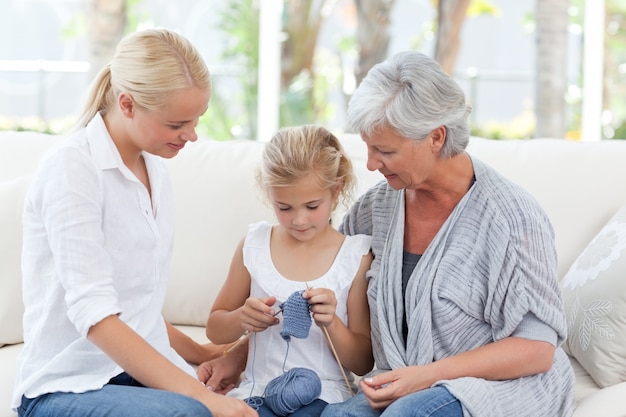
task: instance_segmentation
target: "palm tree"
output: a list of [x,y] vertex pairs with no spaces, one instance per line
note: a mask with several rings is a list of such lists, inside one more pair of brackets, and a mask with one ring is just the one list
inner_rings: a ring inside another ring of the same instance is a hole
[[316,100],[314,87],[316,82],[316,76],[314,66],[314,61],[319,31],[324,20],[337,2],[337,0],[290,0],[284,2],[284,21],[283,30],[286,36],[282,45],[281,66],[281,91],[283,95],[283,102],[281,108],[281,124],[298,124],[306,121],[317,120],[323,106]]
[[359,59],[357,67],[355,69],[355,75],[357,86],[361,82],[371,67],[387,58],[390,36],[388,28],[391,22],[390,16],[395,0],[355,0],[358,21],[357,30],[357,38],[359,54]]
[[568,14],[569,0],[536,0],[536,80],[535,85],[536,91],[535,108],[536,120],[535,137],[564,137],[565,131],[565,103],[564,99],[566,88],[566,60],[568,25]]
[[434,58],[442,67],[447,73],[452,74],[460,46],[460,34],[467,12],[467,10],[472,0],[438,0],[437,28],[437,32]]
[[96,73],[107,63],[110,61],[114,54],[117,45],[125,33],[127,18],[125,0],[85,0],[88,32],[88,42],[90,69],[90,79],[94,78]]

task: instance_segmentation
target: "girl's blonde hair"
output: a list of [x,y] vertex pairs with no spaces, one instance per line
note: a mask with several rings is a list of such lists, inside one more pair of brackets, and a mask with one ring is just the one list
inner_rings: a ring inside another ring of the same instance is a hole
[[337,137],[323,127],[314,125],[281,128],[264,147],[261,166],[257,175],[257,180],[267,195],[271,187],[278,187],[289,186],[312,173],[317,177],[320,187],[324,189],[338,189],[339,193],[333,209],[340,202],[348,207],[355,185],[355,178],[351,161],[346,155]]
[[76,126],[83,127],[99,112],[107,112],[115,104],[118,94],[123,91],[131,95],[137,105],[149,110],[161,109],[171,93],[193,87],[201,89],[210,93],[211,89],[210,73],[200,54],[188,39],[172,31],[165,29],[150,29],[130,34],[123,38],[118,45],[113,59],[101,69],[92,83],[86,104]]

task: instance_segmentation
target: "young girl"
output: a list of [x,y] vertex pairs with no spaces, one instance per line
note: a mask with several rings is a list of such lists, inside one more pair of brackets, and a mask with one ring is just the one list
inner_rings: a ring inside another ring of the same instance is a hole
[[[334,348],[341,365],[360,376],[373,368],[365,274],[371,262],[369,237],[364,235],[346,237],[335,230],[330,223],[331,214],[341,198],[347,199],[354,184],[351,163],[344,153],[338,139],[323,127],[303,126],[281,129],[265,147],[258,179],[274,209],[279,224],[273,226],[265,222],[253,224],[235,252],[227,279],[214,303],[207,325],[207,335],[214,343],[229,343],[250,332],[248,358],[244,378],[239,387],[228,394],[243,399],[263,396],[268,382],[296,366],[314,370],[321,380],[321,394],[318,400],[295,411],[292,416],[318,416],[327,403],[339,402],[349,398],[351,389],[344,379],[344,373],[333,354]],[[291,338],[287,349],[287,343],[280,334],[282,319],[278,309],[293,293],[303,290],[302,296],[307,300],[315,323],[306,339]],[[264,403],[257,409],[260,416],[275,416],[272,410]]]
[[121,41],[114,58],[99,74],[94,82],[87,105],[80,119],[81,128],[42,162],[26,198],[23,220],[23,270],[25,346],[19,357],[16,383],[12,403],[20,417],[55,416],[255,416],[256,412],[242,401],[213,393],[200,381],[186,361],[198,363],[215,356],[215,349],[197,344],[165,322],[162,316],[173,237],[174,214],[172,189],[162,158],[173,158],[188,142],[196,140],[195,126],[207,107],[210,96],[210,74],[198,52],[185,38],[166,30],[147,30],[130,35]]

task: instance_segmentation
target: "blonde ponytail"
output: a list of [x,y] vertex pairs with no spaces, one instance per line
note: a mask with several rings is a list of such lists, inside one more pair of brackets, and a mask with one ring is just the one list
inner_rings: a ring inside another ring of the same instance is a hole
[[148,110],[156,110],[163,107],[172,93],[195,87],[211,93],[211,82],[209,70],[196,48],[185,37],[167,29],[148,29],[127,35],[119,43],[114,57],[97,75],[92,84],[83,110],[77,125],[84,128],[98,112],[106,112],[112,108],[119,93],[123,91],[131,95],[136,104]]
[[85,127],[96,114],[101,111],[105,112],[109,109],[111,104],[115,100],[115,96],[112,92],[111,85],[111,79],[110,64],[106,64],[97,74],[90,87],[89,94],[82,112],[76,124],[76,128],[80,128]]

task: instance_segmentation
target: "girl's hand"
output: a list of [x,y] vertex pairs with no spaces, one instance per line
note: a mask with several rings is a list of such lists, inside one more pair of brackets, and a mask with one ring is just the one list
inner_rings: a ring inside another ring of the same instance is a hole
[[241,319],[241,325],[244,331],[249,332],[260,332],[279,323],[279,319],[275,317],[276,312],[271,308],[276,302],[276,297],[272,296],[268,298],[247,298],[240,311]]
[[310,305],[313,318],[316,324],[321,327],[328,327],[336,317],[335,315],[337,303],[335,295],[332,290],[323,288],[309,288],[302,294],[303,298],[307,299]]

